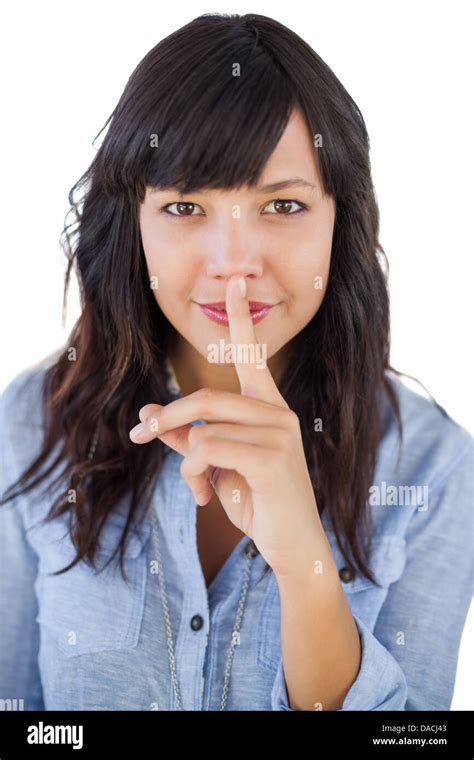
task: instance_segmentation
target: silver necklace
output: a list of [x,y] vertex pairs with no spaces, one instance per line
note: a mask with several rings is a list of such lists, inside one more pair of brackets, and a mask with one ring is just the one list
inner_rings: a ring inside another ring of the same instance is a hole
[[[156,552],[158,573],[163,613],[170,673],[178,710],[184,710],[177,675],[172,632],[169,611],[169,605],[161,557],[158,525],[156,512],[153,506],[153,488],[149,494],[148,509],[151,513],[152,533]],[[220,707],[221,712],[226,709],[231,671],[236,643],[239,641],[239,633],[248,591],[252,559],[260,553],[251,538],[243,550],[246,555],[246,563],[244,568],[241,592],[227,657],[224,675],[224,682]],[[99,435],[99,422],[96,428],[88,455],[88,460],[92,460],[98,443]]]
[[[238,606],[227,657],[224,675],[224,683],[221,700],[220,711],[226,710],[230,677],[236,643],[238,642],[240,627],[248,591],[251,566],[251,560],[259,553],[252,539],[249,540],[244,549],[246,556],[241,593]],[[174,689],[178,710],[183,710],[182,700],[177,676],[168,601],[159,545],[158,526],[156,512],[151,505],[153,539],[156,547],[158,576],[159,577],[167,645],[169,664],[172,684]]]

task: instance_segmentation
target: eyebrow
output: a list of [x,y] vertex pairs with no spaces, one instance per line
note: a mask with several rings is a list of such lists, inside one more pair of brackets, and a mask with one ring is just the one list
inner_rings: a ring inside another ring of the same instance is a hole
[[[290,187],[307,187],[313,189],[317,189],[317,186],[301,178],[296,177],[261,186],[257,186],[257,190],[260,192],[275,192]],[[173,187],[163,188],[158,187],[150,190],[150,194],[153,194],[175,189]],[[183,195],[182,193],[178,193],[178,195]],[[201,194],[200,192],[195,194]]]
[[275,192],[285,188],[294,186],[307,187],[314,189],[316,189],[315,185],[301,178],[296,177],[262,186],[258,186],[257,189],[262,192]]

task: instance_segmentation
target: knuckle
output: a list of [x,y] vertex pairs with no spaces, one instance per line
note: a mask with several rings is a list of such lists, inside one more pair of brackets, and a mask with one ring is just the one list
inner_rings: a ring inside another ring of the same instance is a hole
[[201,435],[199,428],[203,426],[192,426],[188,434],[188,441],[191,446],[193,446],[197,444],[199,439]]
[[197,394],[199,399],[201,409],[205,414],[209,409],[213,403],[215,398],[215,390],[208,387],[204,387],[199,390]]
[[300,423],[298,415],[292,410],[288,409],[285,413],[287,424],[291,431],[296,431],[300,429]]
[[191,446],[202,445],[202,442],[207,439],[210,434],[208,428],[208,424],[204,425],[194,425],[189,432],[188,437],[188,441]]
[[204,400],[212,399],[213,398],[215,394],[215,390],[212,388],[208,387],[204,387],[200,389],[199,388],[198,394],[201,399]]
[[205,458],[211,454],[214,446],[214,441],[215,440],[208,436],[200,442],[200,451],[204,458]]

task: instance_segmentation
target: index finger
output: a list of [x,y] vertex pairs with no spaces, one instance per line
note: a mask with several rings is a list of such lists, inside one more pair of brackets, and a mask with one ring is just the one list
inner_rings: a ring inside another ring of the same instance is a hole
[[247,296],[241,296],[241,282],[245,285],[245,278],[235,275],[228,280],[226,290],[226,310],[228,316],[234,363],[239,379],[242,395],[249,396],[288,408],[288,406],[277,387],[266,362],[266,344],[258,344],[249,308]]

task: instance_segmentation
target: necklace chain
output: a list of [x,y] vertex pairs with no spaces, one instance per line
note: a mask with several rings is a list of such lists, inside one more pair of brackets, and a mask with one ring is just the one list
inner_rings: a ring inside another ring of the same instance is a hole
[[[153,505],[151,505],[152,523],[152,530],[157,556],[157,566],[160,585],[169,663],[172,683],[175,693],[178,710],[183,710],[182,700],[177,676],[171,625],[170,621],[168,600],[160,552],[157,518]],[[226,709],[231,671],[235,647],[239,637],[239,632],[248,591],[251,566],[251,560],[258,552],[252,540],[250,540],[243,551],[247,554],[243,577],[242,588],[228,652],[224,674],[224,683],[220,707],[221,712]]]
[[[156,512],[153,506],[153,489],[149,496],[149,509],[151,513],[152,532],[157,558],[157,565],[161,596],[170,672],[178,710],[184,710],[177,675],[171,624],[169,610],[169,605],[161,557],[158,525]],[[246,563],[244,569],[242,587],[230,643],[227,656],[224,674],[224,682],[220,707],[221,712],[226,709],[231,672],[236,644],[239,639],[239,633],[248,591],[252,558],[256,556],[259,552],[251,538],[244,548],[246,556]],[[98,443],[100,421],[96,427],[88,454],[88,461],[92,460]]]

